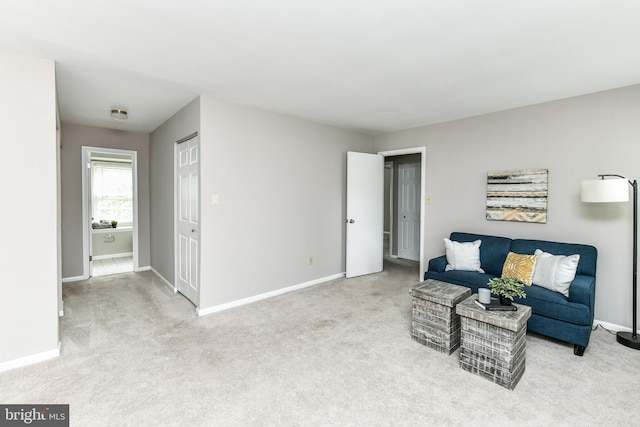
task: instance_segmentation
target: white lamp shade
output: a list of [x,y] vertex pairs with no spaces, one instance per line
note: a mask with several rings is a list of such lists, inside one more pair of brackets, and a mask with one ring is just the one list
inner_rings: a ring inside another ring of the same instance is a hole
[[581,201],[589,203],[602,203],[625,202],[629,201],[629,185],[626,179],[617,178],[613,179],[583,180],[581,184]]

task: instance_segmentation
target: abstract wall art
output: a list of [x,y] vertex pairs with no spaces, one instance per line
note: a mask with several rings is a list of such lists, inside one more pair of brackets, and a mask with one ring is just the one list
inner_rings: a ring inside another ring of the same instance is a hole
[[537,223],[547,223],[548,169],[530,169],[528,170],[504,171],[489,172],[487,176],[487,193],[486,220],[492,220],[526,222]]

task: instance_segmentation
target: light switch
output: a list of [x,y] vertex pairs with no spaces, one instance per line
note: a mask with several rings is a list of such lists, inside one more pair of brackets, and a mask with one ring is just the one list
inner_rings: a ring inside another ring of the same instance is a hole
[[211,196],[211,204],[214,205],[219,205],[219,195],[217,194],[215,194]]

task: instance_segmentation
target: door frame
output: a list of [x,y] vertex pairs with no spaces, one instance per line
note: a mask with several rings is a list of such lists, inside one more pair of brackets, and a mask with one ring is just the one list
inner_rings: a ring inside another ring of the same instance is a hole
[[425,211],[424,206],[426,199],[426,147],[416,147],[392,150],[384,151],[380,151],[376,154],[382,155],[385,159],[388,157],[399,156],[409,154],[421,154],[420,164],[421,178],[420,204],[421,208],[420,213],[420,244],[419,267],[419,280],[423,282],[424,272],[424,239]]
[[139,271],[138,230],[138,189],[137,166],[137,151],[131,150],[89,146],[82,146],[82,156],[81,160],[82,174],[82,218],[83,232],[83,279],[87,279],[91,277],[91,265],[90,261],[91,235],[90,231],[91,225],[91,190],[90,186],[91,180],[91,176],[90,159],[91,153],[104,153],[126,155],[131,156],[132,163],[133,209],[132,234],[133,252],[133,272]]
[[393,245],[392,245],[394,233],[393,221],[395,216],[393,211],[394,206],[393,202],[394,194],[394,168],[395,170],[394,162],[390,161],[385,158],[384,163],[385,170],[389,164],[390,173],[389,182],[389,203],[385,205],[384,209],[388,210],[389,220],[389,257],[392,258],[398,258],[393,252]]

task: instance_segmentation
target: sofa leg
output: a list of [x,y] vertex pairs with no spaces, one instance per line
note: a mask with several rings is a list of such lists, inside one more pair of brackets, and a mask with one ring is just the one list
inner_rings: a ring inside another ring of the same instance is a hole
[[583,356],[585,349],[585,347],[575,344],[574,347],[574,355],[581,356]]

